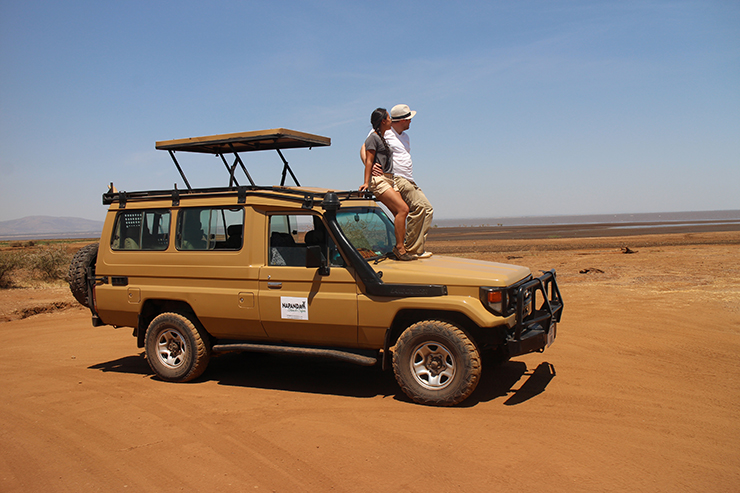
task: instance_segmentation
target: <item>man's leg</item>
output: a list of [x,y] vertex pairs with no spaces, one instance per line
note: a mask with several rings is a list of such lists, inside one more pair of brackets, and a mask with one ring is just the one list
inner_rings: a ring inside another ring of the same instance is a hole
[[425,250],[425,243],[428,232],[431,226],[433,214],[433,208],[421,189],[413,183],[403,177],[395,176],[396,184],[404,200],[409,205],[409,211],[406,229],[405,246],[407,251],[412,254],[421,255]]

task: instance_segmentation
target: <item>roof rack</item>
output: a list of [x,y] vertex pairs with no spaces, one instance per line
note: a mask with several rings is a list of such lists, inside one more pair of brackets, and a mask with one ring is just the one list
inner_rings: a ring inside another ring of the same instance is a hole
[[237,204],[245,204],[247,197],[263,197],[276,198],[301,203],[303,208],[311,209],[316,202],[320,202],[328,194],[335,194],[342,200],[365,200],[369,198],[366,193],[355,191],[338,191],[304,188],[299,189],[272,186],[262,187],[251,187],[243,186],[227,188],[223,187],[182,190],[175,188],[171,190],[154,190],[129,192],[116,190],[111,182],[110,188],[103,196],[103,205],[109,205],[117,202],[119,209],[125,209],[128,202],[135,202],[156,199],[172,199],[172,206],[179,206],[181,198],[188,197],[208,198],[217,197],[237,197]]
[[[175,156],[175,151],[203,153],[216,155],[220,157],[229,173],[229,188],[240,186],[234,174],[237,166],[241,168],[249,181],[252,187],[257,187],[238,153],[267,150],[276,150],[283,163],[282,175],[280,185],[284,187],[287,173],[289,173],[296,185],[300,187],[299,183],[283,154],[280,149],[307,148],[318,147],[331,145],[331,138],[285,129],[274,129],[172,140],[156,142],[156,149],[168,151],[188,190],[193,190]],[[224,154],[233,154],[235,158],[233,164],[229,165]]]

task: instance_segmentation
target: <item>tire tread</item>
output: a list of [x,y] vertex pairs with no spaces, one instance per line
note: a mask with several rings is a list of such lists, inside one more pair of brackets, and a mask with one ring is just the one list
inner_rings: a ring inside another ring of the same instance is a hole
[[[154,318],[147,329],[145,338],[146,344],[146,357],[150,367],[157,375],[164,380],[172,382],[188,382],[202,375],[208,365],[210,358],[210,347],[206,339],[205,331],[200,324],[195,322],[188,316],[174,312],[164,312]],[[183,336],[190,339],[194,349],[193,358],[188,372],[182,376],[176,375],[168,375],[153,362],[154,357],[149,354],[152,341],[150,339],[155,336],[154,332],[159,324],[167,324],[176,327],[181,323],[184,327],[178,327],[188,331]]]
[[[461,402],[471,394],[478,384],[482,368],[480,355],[475,345],[463,330],[453,324],[437,320],[425,320],[409,326],[402,334],[392,349],[393,355],[393,367],[397,382],[405,394],[415,402],[428,405],[443,406],[452,406]],[[432,394],[428,390],[416,387],[415,383],[404,377],[406,361],[402,361],[404,349],[412,344],[412,340],[425,334],[435,340],[439,339],[443,340],[450,339],[447,343],[454,342],[449,336],[453,336],[466,352],[460,356],[462,366],[461,368],[465,374],[463,382],[457,385],[454,392],[441,398]]]
[[92,302],[88,299],[87,276],[87,267],[96,265],[97,256],[99,247],[98,243],[93,243],[85,246],[78,250],[71,260],[67,278],[70,290],[77,301],[84,306],[89,308]]

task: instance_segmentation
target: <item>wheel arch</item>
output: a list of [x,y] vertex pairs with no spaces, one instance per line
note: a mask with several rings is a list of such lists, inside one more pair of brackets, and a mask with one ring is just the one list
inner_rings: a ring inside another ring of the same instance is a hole
[[425,320],[437,320],[450,323],[457,326],[473,339],[480,333],[481,328],[467,316],[459,312],[441,310],[415,309],[406,309],[398,312],[391,325],[387,339],[391,347],[396,343],[398,339],[406,328],[415,323]]
[[145,338],[147,329],[151,323],[159,314],[167,312],[177,313],[188,317],[195,324],[200,327],[203,332],[207,333],[192,307],[186,302],[182,300],[158,299],[147,299],[143,304],[138,317],[138,323],[135,333],[137,340],[137,347],[142,348],[145,346]]
[[412,309],[406,309],[398,312],[386,334],[382,366],[383,370],[389,369],[390,355],[390,348],[394,346],[405,329],[417,322],[425,320],[437,320],[453,324],[461,329],[481,351],[493,350],[506,342],[507,328],[505,324],[500,326],[482,328],[466,315],[460,312],[444,310]]
[[415,323],[425,320],[436,320],[453,324],[461,329],[477,346],[481,340],[482,331],[479,326],[463,313],[453,311],[441,310],[415,309],[405,309],[398,312],[386,333],[383,356],[381,366],[383,370],[390,369],[390,363],[391,357],[390,350],[397,342],[404,330]]

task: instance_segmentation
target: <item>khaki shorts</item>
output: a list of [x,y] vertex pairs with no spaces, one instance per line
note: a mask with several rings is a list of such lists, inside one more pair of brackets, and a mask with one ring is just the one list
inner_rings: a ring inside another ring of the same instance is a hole
[[390,189],[398,190],[397,188],[392,174],[385,174],[382,176],[372,176],[370,185],[369,189],[378,197]]

